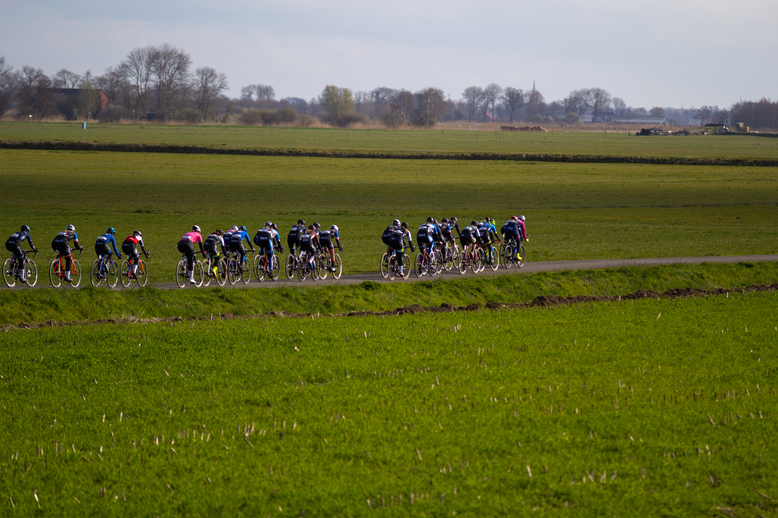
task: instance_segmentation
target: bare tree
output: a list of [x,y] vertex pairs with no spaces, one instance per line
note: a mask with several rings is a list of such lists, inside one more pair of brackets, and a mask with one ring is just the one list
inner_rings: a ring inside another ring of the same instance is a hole
[[713,110],[712,107],[704,105],[698,109],[693,117],[694,120],[700,120],[700,126],[704,126],[706,124],[710,121],[713,114]]
[[354,93],[354,98],[355,108],[358,113],[368,113],[370,106],[371,98],[368,92],[364,91],[358,91]]
[[527,117],[531,120],[538,118],[543,107],[545,99],[541,92],[537,90],[533,90],[533,91],[529,93],[527,101],[526,112]]
[[78,74],[63,68],[58,71],[53,77],[53,88],[76,89],[81,81],[81,76]]
[[484,92],[482,88],[476,86],[472,86],[465,89],[462,95],[467,108],[468,122],[472,121],[473,116],[475,115],[476,111],[481,105],[484,96]]
[[191,64],[191,58],[189,54],[166,43],[161,46],[153,49],[150,56],[156,97],[157,115],[162,117],[167,122],[172,119],[176,111],[181,108],[189,85],[189,68]]
[[517,89],[512,87],[506,87],[502,96],[501,97],[502,104],[509,116],[510,122],[513,122],[515,115],[525,102],[525,98],[524,93],[521,89]]
[[279,101],[279,107],[284,108],[289,107],[294,109],[297,113],[301,115],[308,114],[309,110],[309,106],[308,102],[301,98],[297,97],[287,97]]
[[392,114],[396,115],[396,125],[404,124],[410,120],[414,107],[414,96],[410,91],[403,89],[395,93],[390,100],[391,112]]
[[103,92],[108,98],[108,103],[112,105],[118,104],[124,83],[121,73],[109,66],[106,70],[104,74],[95,78],[94,83],[96,87],[103,91]]
[[202,121],[204,122],[208,120],[212,108],[224,90],[228,88],[227,78],[225,74],[218,74],[215,69],[208,67],[200,67],[195,70],[194,77],[194,86],[199,113]]
[[398,91],[394,89],[386,87],[378,87],[370,92],[370,97],[372,98],[374,105],[379,106],[386,105],[390,104],[391,100],[397,95]]
[[484,121],[488,110],[492,110],[489,112],[493,120],[495,119],[495,108],[497,101],[502,93],[503,89],[495,83],[491,83],[483,89],[483,101],[485,109],[484,114]]
[[592,88],[588,90],[590,95],[589,97],[591,109],[592,110],[593,122],[597,122],[599,113],[609,107],[611,103],[611,95],[605,90],[601,88]]
[[446,110],[446,100],[443,91],[437,88],[430,87],[415,93],[414,97],[416,106],[414,113],[413,121],[416,125],[430,127],[436,124],[438,116]]
[[24,65],[16,75],[16,98],[20,113],[32,115],[35,109],[36,95],[39,82],[48,79],[42,69]]
[[147,110],[152,100],[151,90],[152,78],[152,57],[153,47],[143,47],[132,50],[124,61],[118,66],[117,70],[127,87],[123,92],[122,99],[126,109],[134,114],[134,118],[145,118]]
[[12,67],[6,64],[5,56],[0,55],[0,121],[5,113],[10,108],[15,91],[16,82],[15,80],[16,76],[12,71]]
[[626,115],[627,111],[627,106],[624,100],[615,96],[613,99],[613,106],[615,114],[619,116]]
[[566,113],[575,113],[580,119],[591,106],[591,93],[590,89],[582,89],[571,91],[569,94],[564,100],[564,108]]

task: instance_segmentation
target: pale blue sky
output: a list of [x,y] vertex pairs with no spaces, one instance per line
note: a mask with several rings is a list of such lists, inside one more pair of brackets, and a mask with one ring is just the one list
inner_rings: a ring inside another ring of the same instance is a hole
[[236,0],[137,0],[122,2],[87,0],[0,0],[0,52],[11,66],[32,65],[52,75],[62,67],[81,73],[90,68],[96,75],[117,64],[135,47],[169,43],[190,53],[195,66],[210,66],[228,76],[231,96],[238,96],[242,86],[257,83],[273,85],[278,98],[295,96],[307,99],[318,95],[327,83],[365,91],[380,86],[415,90],[434,85],[456,100],[467,86],[493,83],[531,90],[533,79],[548,101],[564,98],[574,88],[601,87],[635,107],[719,105],[722,109],[741,99],[778,98],[778,68],[776,64],[778,0],[532,0],[429,1],[313,0],[262,1]]

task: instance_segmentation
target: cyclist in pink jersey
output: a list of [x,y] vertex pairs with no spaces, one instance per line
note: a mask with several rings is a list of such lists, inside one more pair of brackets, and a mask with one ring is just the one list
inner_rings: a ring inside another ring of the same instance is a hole
[[178,244],[178,251],[185,255],[187,262],[187,276],[189,277],[190,283],[195,284],[193,267],[196,253],[195,251],[194,244],[198,243],[201,254],[204,254],[203,245],[203,241],[200,226],[194,225],[191,232],[186,233],[181,239]]

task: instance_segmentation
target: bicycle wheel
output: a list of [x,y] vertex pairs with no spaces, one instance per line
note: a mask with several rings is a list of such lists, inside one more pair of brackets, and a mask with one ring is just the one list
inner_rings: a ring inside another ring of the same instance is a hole
[[92,264],[90,270],[90,279],[92,286],[97,287],[102,283],[104,279],[103,275],[100,271],[100,260],[96,259]]
[[296,267],[296,260],[294,255],[291,253],[286,257],[285,268],[286,278],[291,280],[294,276]]
[[479,273],[481,270],[483,265],[482,260],[482,256],[483,252],[480,248],[473,251],[473,259],[471,264],[471,268],[473,273]]
[[175,271],[175,281],[179,288],[184,288],[188,280],[187,276],[186,267],[186,261],[182,259],[177,263]]
[[227,280],[231,285],[235,285],[241,276],[240,271],[240,265],[238,260],[232,257],[228,262],[228,275]]
[[298,279],[302,282],[307,278],[310,273],[310,264],[306,258],[301,260],[297,270],[297,275]]
[[322,255],[317,256],[317,267],[318,280],[324,280],[328,277],[329,269],[330,265],[328,256]]
[[30,287],[34,287],[37,283],[38,276],[37,267],[36,263],[31,259],[27,259],[24,266],[25,270],[25,283]]
[[459,260],[457,266],[457,268],[460,274],[464,275],[468,267],[467,253],[464,251],[460,253]]
[[403,254],[403,274],[402,276],[404,280],[406,280],[410,277],[411,271],[411,260],[408,254]]
[[312,264],[311,267],[311,278],[315,281],[321,279],[321,270],[320,263],[318,259],[315,259]]
[[382,256],[380,262],[380,273],[383,278],[389,278],[389,261],[390,259],[388,253],[385,252]]
[[280,260],[276,254],[274,253],[272,257],[272,267],[270,271],[269,270],[269,275],[271,280],[275,281],[279,278],[280,274]]
[[120,268],[120,277],[122,286],[126,288],[129,287],[132,281],[131,272],[132,274],[131,266],[130,262],[126,259],[122,261]]
[[260,256],[257,256],[255,270],[255,275],[258,281],[263,282],[265,278],[266,274],[266,263],[267,261],[264,255]]
[[498,270],[500,264],[500,260],[498,251],[493,248],[491,250],[491,254],[492,256],[491,261],[489,265],[492,271],[494,271]]
[[250,282],[251,276],[252,267],[252,263],[251,259],[247,259],[239,263],[240,267],[241,281],[242,279],[243,284],[247,284]]
[[342,261],[340,256],[336,252],[335,256],[334,267],[334,272],[332,272],[333,277],[336,279],[340,279],[342,274]]
[[51,261],[49,268],[49,274],[50,282],[52,287],[57,288],[61,286],[63,275],[60,268],[59,259],[55,259]]
[[211,261],[208,259],[201,259],[201,268],[203,272],[203,286],[209,286],[211,281],[214,277],[213,269],[209,264]]
[[215,275],[216,277],[216,281],[219,286],[224,286],[227,281],[227,261],[223,258],[219,258],[216,264],[216,271]]
[[195,282],[194,285],[198,288],[202,286],[203,282],[203,270],[202,266],[199,262],[195,261],[194,264],[194,278]]
[[518,255],[517,260],[517,264],[519,268],[523,267],[525,263],[525,250],[523,245],[519,245]]
[[80,285],[81,279],[81,272],[80,263],[76,259],[72,259],[71,272],[71,280],[70,285],[72,288],[76,288]]
[[399,272],[399,268],[397,265],[396,256],[392,255],[388,260],[387,265],[387,278],[391,281],[395,280],[395,275]]
[[502,264],[506,269],[510,269],[512,266],[510,255],[510,246],[504,241],[499,250],[499,253]]
[[16,283],[16,271],[15,264],[16,260],[12,258],[8,258],[4,261],[2,274],[5,284],[9,287],[14,287]]
[[143,287],[147,284],[148,280],[148,275],[147,266],[144,260],[139,259],[138,267],[135,276],[136,281],[139,287]]
[[423,256],[420,251],[416,256],[414,264],[414,268],[413,270],[416,277],[419,278],[424,275],[426,270],[426,266]]
[[430,257],[430,271],[431,275],[435,276],[441,273],[443,269],[442,255],[438,250]]

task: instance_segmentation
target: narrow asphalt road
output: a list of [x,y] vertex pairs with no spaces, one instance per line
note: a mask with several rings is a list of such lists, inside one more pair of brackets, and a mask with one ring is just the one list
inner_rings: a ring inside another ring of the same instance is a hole
[[[595,269],[604,268],[612,268],[628,266],[649,266],[675,264],[725,263],[778,261],[778,255],[740,255],[738,256],[706,257],[685,257],[634,259],[557,261],[528,263],[521,269],[512,268],[510,269],[500,268],[496,271],[487,268],[476,276],[515,274],[550,271]],[[469,270],[464,276],[455,271],[449,272],[443,271],[442,275],[432,278],[425,276],[418,278],[413,274],[405,281],[399,278],[392,281],[382,278],[379,272],[375,272],[342,276],[338,281],[329,276],[324,280],[315,281],[309,279],[302,282],[296,279],[285,279],[283,272],[277,281],[266,280],[261,283],[252,278],[247,286],[240,282],[233,287],[226,283],[225,288],[268,288],[284,286],[304,286],[334,284],[338,285],[357,284],[365,281],[386,282],[394,282],[425,281],[433,279],[452,279],[475,276]],[[175,283],[161,283],[153,285],[159,289],[179,289]]]

